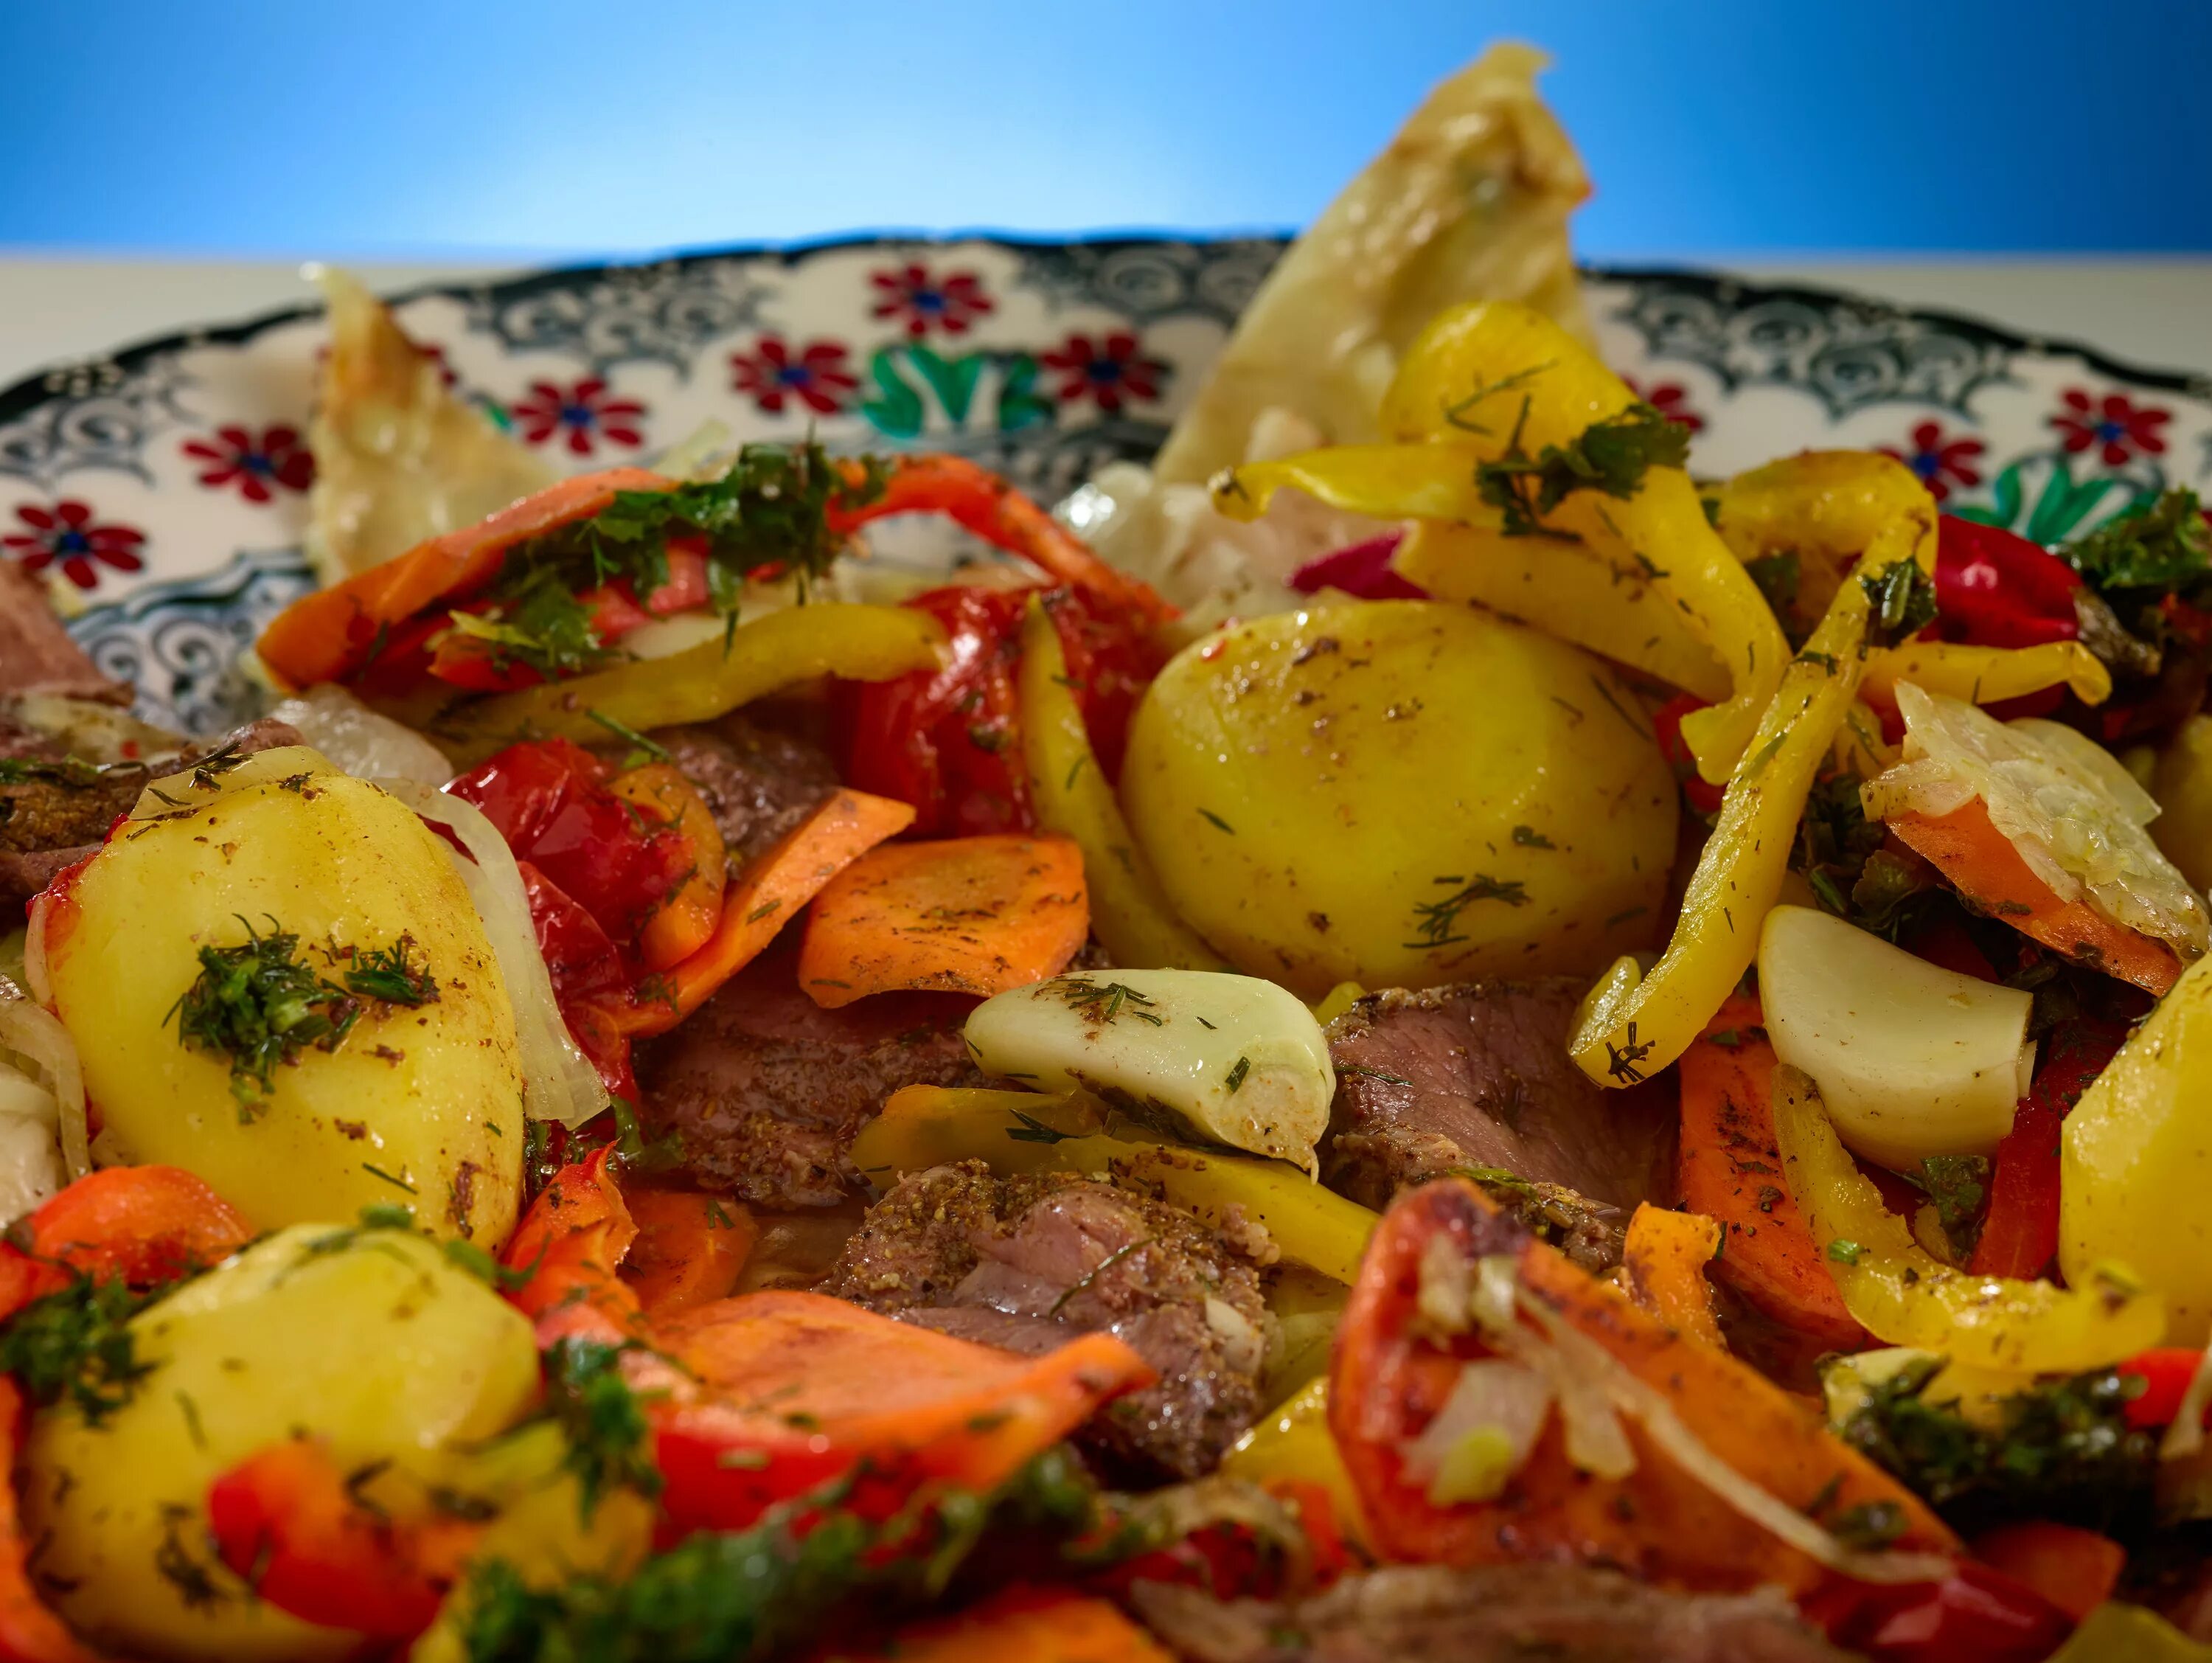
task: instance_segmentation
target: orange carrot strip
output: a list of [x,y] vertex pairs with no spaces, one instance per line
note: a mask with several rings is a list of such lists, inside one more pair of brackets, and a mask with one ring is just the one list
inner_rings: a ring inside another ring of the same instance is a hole
[[843,789],[740,873],[727,888],[716,931],[698,951],[658,978],[650,996],[611,1013],[615,1026],[635,1036],[663,1033],[672,1027],[767,947],[787,921],[848,864],[911,824],[915,812],[911,805]]
[[1680,1128],[1676,1182],[1680,1199],[1693,1211],[1718,1220],[1726,1233],[1723,1250],[1711,1271],[1777,1321],[1820,1338],[1834,1349],[1853,1349],[1867,1343],[1863,1331],[1848,1313],[1810,1230],[1784,1184],[1772,1119],[1771,1087],[1777,1058],[1760,1024],[1764,1019],[1757,998],[1741,994],[1730,999],[1679,1061]]
[[1980,911],[2002,917],[2039,943],[2066,957],[2094,966],[2161,996],[2180,976],[2182,963],[2167,945],[2112,921],[2084,900],[2063,900],[2032,871],[2013,844],[1994,825],[1978,797],[1939,818],[1907,813],[1890,823],[1890,831],[1933,865]]
[[639,1233],[623,1264],[623,1276],[635,1293],[647,1321],[658,1321],[728,1295],[753,1246],[759,1231],[752,1215],[738,1202],[688,1191],[632,1188],[623,1197]]
[[523,1313],[537,1321],[541,1345],[573,1333],[616,1338],[635,1337],[645,1327],[637,1294],[617,1275],[639,1231],[608,1164],[611,1151],[603,1147],[581,1163],[560,1168],[526,1212],[502,1254],[501,1262],[511,1271],[530,1273],[507,1296]]
[[565,478],[472,525],[434,538],[338,584],[308,594],[285,609],[264,629],[257,648],[272,672],[296,687],[337,679],[362,667],[374,650],[379,633],[440,601],[462,598],[495,577],[507,550],[519,543],[599,513],[622,491],[665,491],[677,482],[643,469],[620,467]]
[[843,869],[815,897],[798,962],[800,984],[818,1006],[836,1008],[870,994],[906,989],[960,992],[988,996],[1036,983],[1060,972],[1081,948],[1090,929],[1082,853],[1074,841],[1062,837],[1001,834],[878,846]]
[[[30,1544],[25,1540],[16,1487],[12,1481],[0,1484],[0,1658],[9,1663],[102,1663],[101,1655],[79,1642],[61,1617],[42,1602],[27,1567]],[[11,1472],[21,1442],[27,1411],[19,1386],[12,1376],[0,1375],[0,1472]]]
[[849,1663],[1172,1663],[1172,1654],[1107,1599],[1064,1591],[1012,1587],[964,1611],[907,1626],[883,1650],[839,1657]]
[[[966,459],[947,455],[922,455],[899,459],[894,463],[881,496],[863,505],[833,504],[830,513],[830,526],[842,533],[887,515],[927,511],[945,515],[987,542],[1026,558],[1058,581],[1087,590],[1130,607],[1156,622],[1173,618],[1176,612],[1146,585],[1105,563],[1090,547],[1006,480]],[[841,464],[848,483],[857,487],[866,477],[860,462]]]
[[691,848],[693,868],[675,891],[651,914],[641,935],[640,953],[648,970],[662,971],[683,960],[707,943],[720,920],[727,877],[725,841],[709,808],[689,779],[671,764],[659,763],[629,770],[608,782],[608,790],[654,821],[674,825]]
[[105,1168],[77,1179],[38,1209],[27,1221],[30,1253],[97,1279],[118,1280],[141,1288],[169,1282],[228,1257],[251,1240],[256,1233],[247,1221],[198,1176],[179,1167],[151,1165]]
[[1624,1258],[1632,1292],[1644,1308],[1689,1337],[1726,1349],[1705,1274],[1721,1243],[1722,1233],[1717,1221],[1704,1215],[1676,1212],[1641,1202],[1632,1215],[1626,1234]]
[[1972,1542],[1974,1555],[1997,1570],[2035,1591],[2077,1622],[2111,1596],[2125,1564],[2125,1549],[2110,1538],[2087,1530],[2044,1520],[2029,1520],[1996,1527]]

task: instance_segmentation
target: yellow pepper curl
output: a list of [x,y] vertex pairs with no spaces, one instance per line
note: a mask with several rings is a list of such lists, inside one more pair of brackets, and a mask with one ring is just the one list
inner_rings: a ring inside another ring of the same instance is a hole
[[1761,924],[1780,894],[1796,828],[1811,787],[1853,707],[1865,665],[1871,601],[1861,579],[1878,579],[1905,561],[1933,577],[1936,509],[1923,486],[1899,463],[1868,453],[1814,453],[1753,470],[1727,486],[1723,501],[1765,547],[1814,546],[1857,552],[1856,561],[1765,712],[1752,745],[1729,782],[1717,822],[1692,876],[1668,948],[1647,975],[1631,959],[1618,961],[1589,995],[1570,1048],[1577,1064],[1600,1084],[1626,1085],[1656,1072],[1680,1057],[1754,960]]
[[2163,1301],[2117,1270],[2100,1270],[2067,1289],[2049,1282],[1976,1276],[1943,1264],[1917,1246],[1903,1218],[1891,1212],[1841,1143],[1809,1076],[1784,1066],[1775,1071],[1772,1113],[1788,1189],[1825,1255],[1847,1309],[1869,1331],[1887,1343],[1936,1350],[1968,1367],[2024,1374],[2083,1372],[2108,1366],[2159,1343],[2166,1325]]
[[2099,705],[2110,697],[2113,683],[2108,667],[2078,641],[2051,642],[2015,649],[1939,642],[1913,641],[1872,655],[1863,683],[1866,692],[1887,704],[1893,704],[1895,684],[1908,680],[1923,691],[1985,705],[2065,685],[2085,704]]

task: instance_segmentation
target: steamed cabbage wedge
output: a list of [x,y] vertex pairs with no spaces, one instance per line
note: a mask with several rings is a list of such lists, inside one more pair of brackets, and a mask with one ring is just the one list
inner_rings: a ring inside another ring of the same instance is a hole
[[552,481],[555,471],[447,389],[440,363],[403,332],[390,310],[353,277],[325,267],[317,274],[328,303],[331,346],[320,374],[309,439],[316,466],[305,549],[323,582],[334,582],[390,559],[426,539],[467,526]]

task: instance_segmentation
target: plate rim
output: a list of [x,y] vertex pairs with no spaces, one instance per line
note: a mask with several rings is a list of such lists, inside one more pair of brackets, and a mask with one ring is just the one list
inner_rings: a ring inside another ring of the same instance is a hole
[[[613,259],[519,269],[501,277],[418,283],[381,297],[396,306],[426,298],[524,298],[536,292],[617,271],[674,271],[726,259],[772,259],[787,267],[819,254],[878,247],[951,247],[977,243],[1026,253],[1170,246],[1219,247],[1291,241],[1289,233],[1245,232],[1185,235],[1115,233],[1057,237],[962,234],[848,234],[789,242],[732,243],[643,259]],[[1844,304],[1868,305],[1896,318],[1924,321],[2005,351],[2076,358],[2104,378],[2212,402],[2212,375],[2126,361],[2075,338],[2024,332],[1972,314],[1900,302],[1872,291],[1792,281],[1776,282],[1701,265],[1577,263],[1583,281],[1684,284],[1734,308],[1753,301],[1792,302],[1823,308]],[[321,315],[326,308],[311,300],[218,324],[191,325],[132,340],[103,352],[55,361],[31,370],[0,391],[0,423],[12,421],[64,391],[56,381],[99,368],[127,372],[161,355],[206,346],[241,346],[267,331]]]

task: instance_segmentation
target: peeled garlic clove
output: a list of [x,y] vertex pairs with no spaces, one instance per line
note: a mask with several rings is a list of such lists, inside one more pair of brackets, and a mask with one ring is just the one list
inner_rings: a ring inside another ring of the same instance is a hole
[[1206,971],[1127,970],[1065,975],[988,999],[971,1014],[964,1031],[969,1051],[984,1071],[1045,1092],[1084,1087],[1140,1120],[1200,1138],[1315,1168],[1314,1145],[1327,1126],[1335,1084],[1326,1040],[1310,1010],[1285,989],[1260,978]]

